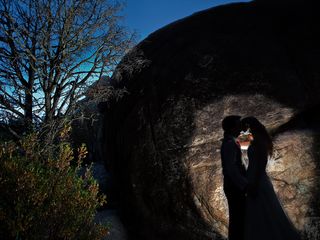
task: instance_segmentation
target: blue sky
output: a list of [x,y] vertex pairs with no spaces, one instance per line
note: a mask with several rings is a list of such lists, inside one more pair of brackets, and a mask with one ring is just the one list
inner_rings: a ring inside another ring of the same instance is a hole
[[129,29],[138,31],[139,36],[138,41],[143,39],[156,30],[174,21],[179,19],[190,15],[195,12],[209,8],[215,6],[229,3],[234,2],[248,2],[248,0],[241,0],[243,1],[235,0],[127,0],[126,7],[122,13],[125,18],[124,24],[129,27]]

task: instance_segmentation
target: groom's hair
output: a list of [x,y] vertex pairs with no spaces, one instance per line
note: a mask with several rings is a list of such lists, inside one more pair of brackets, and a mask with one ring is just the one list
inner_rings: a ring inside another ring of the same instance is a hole
[[222,122],[222,127],[225,132],[229,132],[233,130],[237,125],[240,122],[241,116],[235,115],[231,115],[226,117],[225,117]]

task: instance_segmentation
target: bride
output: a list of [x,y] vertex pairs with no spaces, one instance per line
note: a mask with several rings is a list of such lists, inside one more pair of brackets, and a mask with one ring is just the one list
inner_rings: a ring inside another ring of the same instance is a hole
[[266,168],[268,157],[272,154],[273,146],[271,138],[263,125],[255,117],[245,117],[241,122],[244,130],[250,129],[253,139],[247,151],[248,155],[249,163],[247,172],[247,176],[249,184],[246,205],[245,228],[245,240],[299,240],[300,238],[298,232],[294,227],[281,205],[274,190],[273,186],[266,172]]

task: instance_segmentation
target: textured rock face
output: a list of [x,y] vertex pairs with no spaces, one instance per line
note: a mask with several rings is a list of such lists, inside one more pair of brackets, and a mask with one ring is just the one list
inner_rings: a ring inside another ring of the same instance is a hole
[[319,198],[320,165],[320,152],[319,110],[320,98],[319,63],[320,51],[316,34],[318,30],[311,5],[288,7],[285,15],[278,8],[251,3],[227,5],[201,12],[172,24],[152,34],[123,59],[113,77],[118,88],[126,88],[129,93],[105,110],[106,147],[105,158],[117,177],[119,193],[124,219],[133,238],[142,239],[218,239],[226,237],[228,220],[226,200],[222,188],[220,149],[222,135],[221,122],[224,117],[231,114],[257,116],[273,135],[275,150],[268,166],[268,172],[285,210],[294,224],[304,235],[304,239],[319,239],[320,213]]

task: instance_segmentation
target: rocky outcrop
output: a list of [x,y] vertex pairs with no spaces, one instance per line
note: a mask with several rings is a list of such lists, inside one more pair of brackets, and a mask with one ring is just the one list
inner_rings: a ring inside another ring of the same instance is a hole
[[103,109],[106,141],[104,157],[117,179],[118,198],[121,204],[122,215],[132,239],[223,239],[227,233],[227,206],[222,187],[222,176],[219,150],[222,136],[221,122],[224,117],[231,114],[257,116],[273,135],[275,146],[274,156],[269,160],[268,171],[280,199],[291,220],[303,234],[305,239],[319,239],[320,209],[317,199],[320,195],[320,152],[319,108],[320,102],[319,62],[320,52],[317,35],[319,29],[316,25],[316,7],[310,3],[302,5],[299,1],[287,6],[285,12],[274,4],[259,2],[232,4],[206,10],[168,25],[147,37],[123,59],[112,78],[117,89],[127,89],[128,94]]

